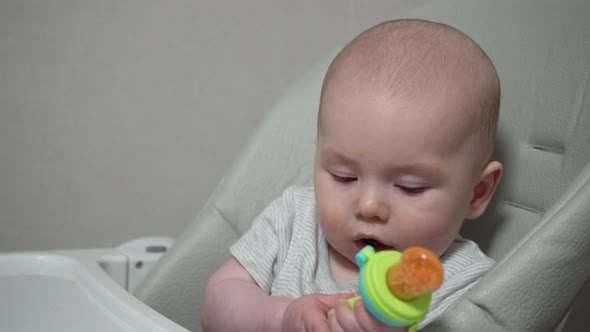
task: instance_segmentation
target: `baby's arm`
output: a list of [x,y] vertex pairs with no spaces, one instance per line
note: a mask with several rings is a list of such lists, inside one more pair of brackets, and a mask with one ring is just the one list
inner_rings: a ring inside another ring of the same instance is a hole
[[204,331],[281,331],[286,332],[307,330],[321,332],[328,332],[327,313],[339,302],[349,298],[351,294],[338,294],[334,295],[318,294],[309,294],[296,299],[268,295],[235,258],[230,258],[210,279],[206,287],[201,314],[201,323]]
[[284,297],[271,297],[260,288],[252,277],[235,258],[231,258],[210,278],[206,287],[201,314],[201,323],[204,331],[279,331],[281,326],[283,314],[291,299]]

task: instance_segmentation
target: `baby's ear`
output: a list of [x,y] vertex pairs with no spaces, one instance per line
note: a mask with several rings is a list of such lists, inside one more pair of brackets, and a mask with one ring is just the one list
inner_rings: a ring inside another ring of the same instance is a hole
[[497,187],[503,172],[503,167],[501,163],[497,161],[492,161],[485,166],[481,173],[478,181],[473,189],[473,197],[469,205],[468,211],[465,217],[467,219],[475,219],[482,215],[486,209]]

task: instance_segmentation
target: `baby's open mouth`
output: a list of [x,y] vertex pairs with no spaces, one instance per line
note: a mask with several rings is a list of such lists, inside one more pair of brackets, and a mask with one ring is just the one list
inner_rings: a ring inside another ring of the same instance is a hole
[[375,250],[377,252],[383,251],[386,250],[391,250],[394,248],[393,247],[386,245],[382,243],[377,240],[369,238],[365,238],[357,240],[355,242],[359,250],[363,248],[368,245],[372,246]]

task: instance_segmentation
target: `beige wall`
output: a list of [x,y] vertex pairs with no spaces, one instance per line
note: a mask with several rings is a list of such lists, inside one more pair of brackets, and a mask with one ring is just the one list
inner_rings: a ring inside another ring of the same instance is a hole
[[424,1],[261,0],[179,1],[133,0],[6,0],[0,2],[0,251],[114,246],[131,238],[146,235],[177,236],[188,224],[210,194],[261,118],[285,88],[323,54],[375,23],[403,15],[403,11]]

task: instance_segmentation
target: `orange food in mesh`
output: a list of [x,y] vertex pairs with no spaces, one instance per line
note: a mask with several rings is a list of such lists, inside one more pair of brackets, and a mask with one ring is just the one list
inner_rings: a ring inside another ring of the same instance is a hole
[[439,288],[443,281],[444,274],[441,262],[437,256],[427,249],[420,247],[412,247],[407,249],[403,252],[399,263],[389,268],[386,275],[388,288],[397,297],[404,300],[411,300],[423,294],[433,292]]

